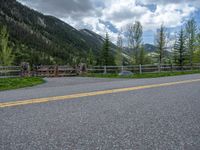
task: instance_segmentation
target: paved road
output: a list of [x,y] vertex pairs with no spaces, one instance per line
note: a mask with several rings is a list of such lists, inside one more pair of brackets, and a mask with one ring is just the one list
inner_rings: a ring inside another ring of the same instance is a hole
[[[117,149],[140,149],[144,150],[155,149],[199,150],[200,144],[200,82],[190,82],[192,83],[179,84],[124,92],[86,97],[68,100],[12,107],[0,108],[0,150],[7,150],[44,150],[76,149],[85,150],[104,149],[108,150]],[[123,80],[79,78],[46,79],[50,81],[43,85],[26,89],[21,89],[17,90],[0,92],[0,103],[38,98],[71,94],[81,92],[87,92],[145,85],[154,84],[158,84],[196,79],[200,79],[200,75],[185,75],[187,76],[160,78],[156,79]]]

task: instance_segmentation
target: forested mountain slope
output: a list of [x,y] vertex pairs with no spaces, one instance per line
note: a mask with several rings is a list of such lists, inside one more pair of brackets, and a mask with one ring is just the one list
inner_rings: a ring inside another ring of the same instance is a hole
[[[91,31],[85,29],[79,31],[66,23],[54,17],[50,16],[46,16],[21,4],[15,0],[0,0],[0,24],[7,26],[10,36],[10,41],[16,55],[15,64],[20,63],[20,61],[28,61],[34,64],[50,64],[54,63],[63,64],[76,64],[81,61],[85,61],[89,50],[92,49],[94,53],[94,55],[98,56],[100,52],[104,38]],[[112,49],[115,49],[115,45],[111,43]]]

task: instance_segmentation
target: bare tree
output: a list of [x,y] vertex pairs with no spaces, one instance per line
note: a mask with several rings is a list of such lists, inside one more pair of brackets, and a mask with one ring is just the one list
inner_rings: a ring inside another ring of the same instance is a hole
[[129,24],[127,27],[128,43],[129,47],[133,52],[135,63],[138,64],[139,62],[139,55],[142,43],[143,28],[140,22],[138,21],[137,21],[133,24]]

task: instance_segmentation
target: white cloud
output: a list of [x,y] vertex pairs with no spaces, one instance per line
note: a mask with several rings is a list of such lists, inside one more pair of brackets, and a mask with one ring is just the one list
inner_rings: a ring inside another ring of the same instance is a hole
[[139,19],[144,26],[146,30],[155,30],[160,27],[161,24],[164,23],[166,27],[171,28],[176,27],[182,25],[184,20],[188,17],[189,17],[191,13],[193,13],[196,9],[186,4],[168,4],[164,5],[157,5],[157,8],[155,12],[148,11],[144,14]]
[[[127,24],[132,23],[137,20],[141,22],[145,32],[150,30],[154,31],[159,28],[162,23],[164,23],[166,27],[171,28],[180,26],[191,14],[197,10],[200,5],[200,0],[72,0],[68,1],[64,0],[56,0],[58,1],[50,0],[46,1],[36,0],[19,0],[31,7],[41,11],[46,14],[51,14],[56,16],[60,18],[66,22],[79,29],[83,28],[87,28],[101,35],[105,35],[106,30],[109,33],[112,40],[116,41],[117,34],[107,25],[98,20],[102,20],[104,22],[108,22],[111,24],[118,30],[125,27]],[[155,5],[155,10],[152,11],[150,5]]]

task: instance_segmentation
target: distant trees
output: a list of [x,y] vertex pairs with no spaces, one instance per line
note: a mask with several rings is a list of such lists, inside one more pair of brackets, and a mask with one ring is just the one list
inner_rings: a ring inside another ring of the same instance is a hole
[[186,28],[187,44],[188,53],[189,57],[189,62],[191,66],[193,64],[193,60],[195,48],[196,35],[197,31],[197,25],[195,20],[194,19],[193,17],[191,20],[190,20],[186,23],[186,27],[184,28]]
[[[175,63],[181,66],[181,69],[183,69],[184,64],[188,63],[192,64],[196,62],[200,62],[200,33],[197,35],[198,29],[197,25],[194,19],[192,19],[187,22],[185,26],[181,29],[176,38],[172,38],[168,32],[166,27],[162,24],[158,30],[156,34],[155,41],[156,52],[151,50],[155,48],[150,48],[151,52],[147,52],[147,49],[144,48],[143,40],[142,35],[143,37],[143,28],[139,20],[132,24],[127,25],[125,35],[127,39],[122,39],[121,33],[118,34],[117,43],[116,53],[114,58],[110,49],[110,45],[108,33],[107,32],[106,37],[101,53],[100,65],[111,65],[115,64],[118,66],[124,65],[124,60],[130,64],[142,64],[142,65],[150,63],[154,63],[154,64],[158,63],[159,65],[167,63]],[[126,50],[123,46],[123,41],[127,42],[128,46]],[[171,43],[175,40],[175,44]],[[115,62],[112,61],[115,60]]]
[[158,55],[158,63],[161,64],[163,63],[164,53],[166,49],[166,37],[167,39],[166,33],[166,29],[164,25],[163,24],[160,26],[160,30],[159,28],[156,35],[156,40],[155,38],[156,42],[155,40],[156,44],[155,42],[156,46]]
[[87,64],[88,66],[92,66],[95,65],[95,59],[92,49],[90,49],[87,57]]
[[114,58],[110,48],[110,45],[109,36],[107,32],[106,35],[105,41],[102,48],[101,55],[101,60],[100,58],[101,63],[100,61],[101,65],[105,66],[114,65],[115,65]]
[[138,60],[139,58],[138,64],[144,65],[147,61],[148,58],[147,57],[144,47],[142,46],[140,50],[139,56]]
[[194,21],[194,18],[188,20],[183,29],[183,26],[179,33],[176,41],[174,46],[174,50],[173,54],[174,62],[180,65],[183,70],[183,66],[185,63],[189,63],[192,66],[194,62],[200,62],[200,58],[198,58],[198,56],[200,57],[199,46],[198,46],[200,43],[200,36],[198,33],[197,35],[198,29],[195,19]]
[[176,40],[174,47],[174,58],[176,63],[181,66],[182,71],[183,70],[183,66],[185,62],[187,54],[186,45],[186,37],[183,29],[181,29]]
[[50,54],[45,53],[42,51],[36,51],[35,49],[31,48],[30,48],[27,46],[23,44],[18,44],[17,46],[17,43],[14,47],[15,51],[15,64],[19,65],[22,62],[28,62],[32,65],[41,65],[39,64],[46,65],[51,65],[56,64],[56,62],[60,61],[60,60],[56,58],[49,55]]
[[10,48],[8,44],[9,40],[8,42],[9,35],[7,31],[7,28],[4,26],[0,28],[0,64],[4,66],[8,66],[12,64],[14,60],[14,56],[12,52],[12,48],[11,47]]
[[194,54],[193,62],[195,63],[199,63],[200,61],[200,33],[198,33],[196,37],[195,49]]

